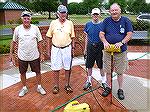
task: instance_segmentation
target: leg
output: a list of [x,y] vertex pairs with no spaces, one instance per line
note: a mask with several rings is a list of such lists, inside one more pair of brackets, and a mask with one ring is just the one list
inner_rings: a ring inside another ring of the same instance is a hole
[[111,65],[110,67],[111,63],[111,57],[110,53],[108,53],[104,51],[103,54],[104,55],[103,58],[103,69],[102,82],[102,86],[104,90],[102,94],[102,96],[106,97],[111,93],[111,89],[107,83],[107,76],[110,75],[111,75]]
[[86,68],[87,75],[87,79],[85,85],[84,84],[83,90],[85,90],[91,88],[92,84],[92,69],[94,65],[96,58],[95,51],[96,53],[96,48],[94,48],[94,46],[88,43],[87,48],[87,56],[85,64],[87,69]]
[[53,79],[54,81],[53,86],[54,84],[53,90],[53,92],[52,90],[53,94],[57,94],[59,91],[59,70],[55,71],[53,71]]
[[119,89],[122,89],[123,79],[123,74],[119,74],[118,76],[117,74],[117,79],[119,87]]
[[83,88],[83,90],[87,90],[87,89],[91,88],[92,84],[92,75],[91,77],[92,73],[92,68],[88,68],[88,72],[87,70],[88,74],[87,80]]
[[73,92],[73,90],[70,86],[70,74],[71,70],[65,70],[65,77],[66,81],[65,88],[66,92],[69,93]]
[[18,61],[19,63],[19,68],[21,81],[23,85],[23,88],[20,90],[19,95],[21,97],[25,95],[28,91],[28,90],[26,86],[26,73],[28,66],[28,62],[27,61],[23,61],[19,59]]
[[34,60],[29,62],[32,72],[35,72],[36,74],[36,78],[38,86],[37,88],[37,92],[38,92],[43,95],[47,94],[46,93],[44,89],[41,85],[41,78],[40,65],[40,58]]
[[119,87],[118,91],[117,95],[118,93],[118,97],[121,101],[122,100],[125,98],[124,93],[122,88],[123,86],[123,73],[127,70],[128,66],[127,53],[126,51],[121,53],[116,54],[115,59],[116,63],[115,61],[115,65],[116,69],[115,67],[116,72],[118,75],[117,74],[117,79]]
[[22,86],[26,86],[26,73],[22,73],[20,76],[22,84],[24,85]]

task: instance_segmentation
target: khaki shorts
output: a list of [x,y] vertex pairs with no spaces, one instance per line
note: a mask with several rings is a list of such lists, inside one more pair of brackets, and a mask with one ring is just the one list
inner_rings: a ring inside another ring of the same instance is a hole
[[[125,51],[121,53],[114,53],[114,71],[118,74],[123,74],[128,68],[128,62],[127,55],[127,51]],[[103,51],[103,66],[104,72],[111,73],[111,54],[105,51]]]

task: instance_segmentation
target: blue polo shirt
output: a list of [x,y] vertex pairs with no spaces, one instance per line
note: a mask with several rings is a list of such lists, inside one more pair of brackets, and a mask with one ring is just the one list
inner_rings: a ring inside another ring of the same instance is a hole
[[92,43],[90,44],[95,43],[102,43],[99,36],[99,32],[101,31],[102,23],[103,22],[100,22],[96,24],[95,24],[91,21],[89,22],[87,22],[84,29],[84,32],[86,32],[88,37],[88,43]]
[[[133,29],[131,21],[126,17],[121,16],[120,20],[118,21],[114,21],[111,17],[107,17],[103,22],[102,29],[103,32],[105,32],[105,37],[107,41],[111,44],[116,44],[114,43],[120,42],[124,39],[127,34],[127,32],[133,32]],[[123,52],[127,50],[127,44],[123,44],[125,45],[121,46],[121,51]]]

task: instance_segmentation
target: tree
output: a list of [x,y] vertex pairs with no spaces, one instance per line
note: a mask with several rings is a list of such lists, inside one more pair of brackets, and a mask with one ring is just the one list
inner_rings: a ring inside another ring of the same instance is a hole
[[109,0],[109,6],[110,6],[114,3],[118,3],[120,6],[123,13],[125,13],[126,8],[127,6],[127,2],[126,1],[128,0]]
[[130,12],[133,12],[135,14],[139,14],[140,12],[145,13],[145,12],[150,13],[150,4],[147,4],[145,0],[141,0],[139,3],[139,0],[128,0],[127,4],[128,4],[127,10]]
[[78,14],[78,10],[80,9],[79,6],[79,4],[75,2],[71,2],[73,3],[68,4],[68,10],[69,14]]
[[96,7],[100,7],[101,4],[103,0],[83,0],[83,2],[86,6],[88,9],[88,13],[91,12],[92,9]]
[[51,17],[51,12],[56,12],[57,11],[58,1],[59,0],[35,0],[37,1],[33,2],[35,11],[37,12],[42,11],[48,11],[49,12],[49,16],[48,19],[52,18]]

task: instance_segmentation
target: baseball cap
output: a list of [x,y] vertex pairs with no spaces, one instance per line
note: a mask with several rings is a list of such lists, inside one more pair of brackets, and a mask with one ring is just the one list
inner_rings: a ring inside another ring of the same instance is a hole
[[92,10],[92,14],[91,12],[92,16],[94,14],[100,14],[100,9],[99,8],[95,8],[93,9]]
[[61,5],[59,5],[58,8],[57,12],[62,13],[63,12],[67,13],[68,11],[66,7],[67,6]]
[[27,11],[23,11],[21,15],[21,17],[22,17],[26,16],[31,17],[31,12]]

